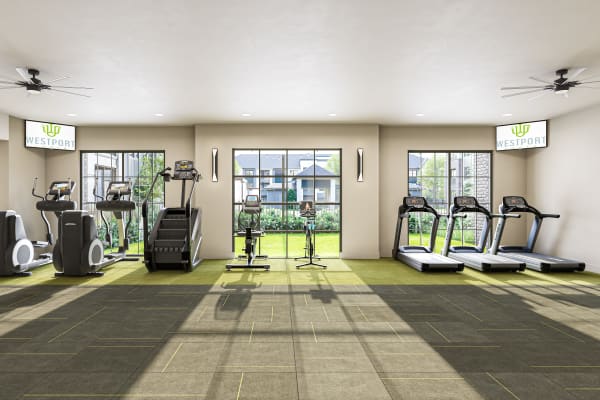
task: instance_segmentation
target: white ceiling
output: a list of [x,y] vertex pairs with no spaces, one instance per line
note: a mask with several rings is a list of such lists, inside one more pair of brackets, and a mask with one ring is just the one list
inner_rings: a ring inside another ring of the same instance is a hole
[[358,122],[390,124],[496,124],[550,118],[600,102],[600,90],[574,89],[567,99],[553,94],[528,102],[528,96],[501,99],[500,86],[536,83],[527,79],[531,75],[553,79],[553,70],[563,67],[584,66],[590,69],[580,76],[600,75],[600,0],[574,0],[560,3],[543,0],[266,0],[190,1],[105,0],[99,1],[63,0],[2,0],[0,8],[0,79],[18,79],[15,66],[38,67],[43,81],[69,74],[63,85],[94,87],[92,99],[60,94],[27,95],[24,89],[0,90],[0,110],[19,117],[77,124],[190,124],[206,122]]

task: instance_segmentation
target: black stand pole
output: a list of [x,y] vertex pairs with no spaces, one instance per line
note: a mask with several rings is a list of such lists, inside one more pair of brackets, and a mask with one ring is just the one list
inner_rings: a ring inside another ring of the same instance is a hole
[[308,260],[308,262],[296,266],[297,270],[302,267],[312,265],[320,267],[326,270],[327,266],[326,265],[320,264],[313,262],[313,260],[320,260],[319,256],[315,256],[316,236],[311,232],[314,232],[314,223],[312,224],[310,223],[310,219],[314,219],[314,217],[307,217],[305,224],[306,243],[305,252],[305,256],[296,258],[293,260]]

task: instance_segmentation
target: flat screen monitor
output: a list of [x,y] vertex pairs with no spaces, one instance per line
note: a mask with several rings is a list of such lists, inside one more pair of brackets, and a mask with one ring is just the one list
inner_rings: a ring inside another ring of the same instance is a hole
[[499,151],[524,149],[533,148],[547,147],[547,121],[542,121],[528,122],[509,125],[496,126],[496,150]]
[[75,127],[70,125],[66,125],[44,122],[26,120],[25,123],[25,147],[50,149],[55,150],[62,150],[75,151]]

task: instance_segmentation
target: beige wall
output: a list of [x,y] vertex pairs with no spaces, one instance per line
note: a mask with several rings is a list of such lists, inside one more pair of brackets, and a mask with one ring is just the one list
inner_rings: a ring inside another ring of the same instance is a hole
[[8,208],[12,209],[22,216],[26,231],[31,240],[46,240],[46,228],[35,206],[37,200],[31,194],[34,177],[38,177],[38,192],[44,193],[46,184],[45,179],[45,167],[46,151],[42,149],[25,148],[24,129],[24,120],[10,117],[9,122],[9,129],[10,135],[8,145],[7,169],[8,173]]
[[600,254],[597,250],[600,236],[600,229],[597,203],[600,196],[600,187],[596,180],[596,174],[600,171],[597,153],[600,146],[600,105],[551,120],[548,129],[548,148],[542,149],[528,150],[527,165],[527,201],[542,212],[561,214],[561,218],[557,220],[545,220],[536,247],[536,251],[564,257],[579,259],[587,263],[588,269],[600,272]]
[[[380,172],[380,193],[379,198],[380,220],[380,252],[382,257],[391,257],[398,208],[407,192],[408,163],[407,156],[408,150],[493,150],[495,146],[495,129],[491,127],[469,127],[381,127],[379,144],[380,148],[379,168]],[[492,162],[493,173],[492,184],[494,210],[496,210],[504,194],[525,194],[525,152],[494,152]],[[509,244],[525,239],[523,221],[511,220],[506,229],[504,243]],[[403,229],[403,243],[406,242],[406,225]]]
[[9,142],[7,141],[0,140],[0,210],[5,210],[9,208],[8,197],[9,177],[8,156]]
[[0,141],[8,141],[9,139],[9,116],[6,114],[0,112]]
[[[342,258],[379,258],[379,218],[378,214],[379,194],[378,155],[379,148],[378,125],[255,125],[196,125],[196,150],[195,159],[199,170],[205,178],[201,181],[198,189],[197,202],[203,209],[204,216],[203,223],[204,242],[202,248],[202,256],[208,258],[225,258],[231,256],[232,196],[232,148],[342,148]],[[359,146],[365,149],[364,182],[356,182],[356,150]],[[219,182],[212,182],[210,178],[211,168],[211,150],[215,146],[219,151]]]

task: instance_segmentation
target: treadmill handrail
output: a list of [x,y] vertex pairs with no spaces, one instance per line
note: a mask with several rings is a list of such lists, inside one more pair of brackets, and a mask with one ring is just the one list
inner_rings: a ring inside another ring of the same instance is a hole
[[543,218],[560,218],[560,214],[540,214],[540,217]]
[[498,214],[491,214],[491,217],[494,218],[521,218],[521,215],[519,214],[510,213],[506,214],[500,213]]

